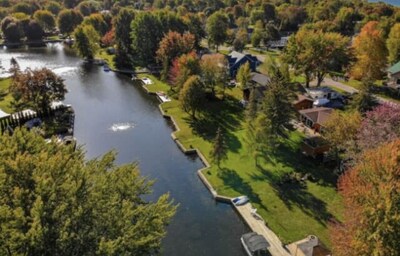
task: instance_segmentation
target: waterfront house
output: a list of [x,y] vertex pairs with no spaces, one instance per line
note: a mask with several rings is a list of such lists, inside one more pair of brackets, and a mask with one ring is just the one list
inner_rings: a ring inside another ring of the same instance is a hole
[[331,114],[333,111],[333,109],[324,107],[316,107],[318,108],[304,109],[299,111],[299,117],[300,121],[306,125],[308,127],[312,129],[316,132],[321,133],[323,129],[324,125],[329,118]]
[[257,67],[260,63],[260,61],[256,58],[258,57],[253,56],[250,54],[246,54],[240,53],[236,51],[232,51],[231,53],[227,55],[227,57],[229,68],[229,75],[232,77],[236,77],[237,71],[238,73],[239,68],[247,62],[249,63],[251,72],[255,72]]
[[387,81],[388,86],[398,89],[400,89],[400,62],[397,63],[388,69],[388,83]]
[[313,108],[313,100],[310,98],[301,94],[297,94],[297,98],[292,102],[292,104],[295,110],[298,111],[300,110]]

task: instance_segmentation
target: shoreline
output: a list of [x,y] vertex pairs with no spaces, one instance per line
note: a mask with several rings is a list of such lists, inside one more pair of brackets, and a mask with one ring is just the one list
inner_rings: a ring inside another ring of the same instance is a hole
[[[158,106],[162,116],[172,122],[174,129],[171,134],[171,137],[181,151],[186,155],[198,154],[197,155],[205,166],[197,171],[197,175],[203,184],[211,194],[215,201],[223,203],[230,204],[234,210],[249,228],[252,231],[264,236],[270,245],[269,251],[272,256],[290,256],[287,246],[283,244],[279,238],[265,223],[264,219],[256,219],[253,215],[254,209],[250,202],[241,206],[237,206],[231,202],[233,198],[222,195],[219,195],[212,185],[208,180],[203,173],[205,171],[211,167],[211,165],[200,150],[196,148],[188,149],[179,141],[175,134],[176,132],[180,131],[180,127],[175,121],[174,117],[165,113],[162,107],[162,101]],[[150,91],[145,84],[140,84],[147,94],[157,96],[155,92]]]

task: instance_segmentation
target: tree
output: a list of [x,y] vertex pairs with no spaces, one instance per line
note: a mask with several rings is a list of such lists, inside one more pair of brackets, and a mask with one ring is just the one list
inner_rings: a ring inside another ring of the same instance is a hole
[[40,25],[45,31],[52,31],[55,27],[55,19],[53,15],[50,11],[43,10],[39,10],[34,13],[33,17]]
[[351,104],[353,108],[362,113],[372,110],[374,107],[378,105],[378,102],[376,98],[371,92],[372,87],[374,86],[372,82],[366,78],[367,79],[363,79],[363,82],[361,87],[357,94],[355,96]]
[[115,29],[113,28],[107,32],[101,39],[101,43],[105,46],[109,47],[114,45],[115,41]]
[[72,33],[77,26],[83,21],[83,16],[78,12],[74,10],[71,10],[67,9],[69,10],[64,10],[59,13],[57,19],[57,23],[61,33],[65,33],[68,34]]
[[364,151],[369,149],[373,149],[379,146],[397,139],[400,138],[400,107],[395,105],[385,104],[378,106],[372,110],[365,113],[365,117],[363,118],[361,127],[358,133],[357,140],[357,144],[360,148],[359,152],[360,151]]
[[131,38],[132,42],[131,46],[135,54],[135,61],[144,66],[155,63],[155,53],[159,47],[159,43],[163,35],[162,27],[161,23],[157,17],[154,14],[147,12],[136,14],[134,19],[131,24]]
[[295,69],[296,73],[303,73],[306,78],[306,85],[308,88],[310,82],[313,77],[317,77],[317,85],[319,86],[328,72],[332,71],[341,72],[350,60],[348,48],[349,39],[337,33],[325,33],[321,31],[315,31],[306,29],[302,29],[295,35],[290,38],[284,53],[284,61]]
[[236,34],[233,43],[233,48],[237,51],[242,52],[244,49],[248,41],[248,34],[247,29],[239,29]]
[[226,82],[228,78],[228,74],[227,69],[228,64],[225,56],[221,54],[208,54],[202,56],[200,63],[201,73],[201,77],[203,81],[206,88],[210,90],[213,96],[215,96],[215,90],[217,86],[220,86],[224,91]]
[[227,16],[221,12],[216,12],[207,18],[206,31],[208,35],[208,41],[210,45],[215,46],[216,46],[216,50],[218,51],[218,46],[222,44],[226,41],[227,38],[228,20]]
[[142,198],[150,193],[153,182],[141,177],[137,163],[115,166],[115,152],[108,153],[99,158],[86,162],[81,147],[74,151],[72,147],[60,145],[54,142],[48,143],[36,133],[17,129],[12,136],[7,134],[0,137],[0,224],[2,228],[0,235],[0,255],[155,255],[159,252],[162,238],[167,234],[165,228],[177,209],[169,199],[168,194],[161,195],[155,202],[147,202]]
[[396,62],[400,61],[400,23],[396,23],[391,29],[387,41],[387,47],[389,55],[389,61],[391,64],[398,63]]
[[192,53],[185,54],[179,57],[174,60],[171,68],[169,74],[169,79],[171,84],[172,84],[179,89],[181,89],[183,85],[188,79],[191,76],[195,75],[199,75],[201,71],[199,60],[195,52],[190,52]]
[[45,34],[43,30],[43,29],[38,22],[34,20],[30,20],[24,31],[24,33],[28,41],[42,41],[43,38]]
[[45,111],[50,107],[51,102],[63,100],[65,95],[67,91],[65,87],[63,79],[50,70],[46,68],[36,69],[35,70],[27,69],[23,72],[17,72],[13,79],[11,84],[10,89],[13,94],[17,94],[21,95],[22,101],[27,104],[31,106],[36,110]]
[[237,82],[239,82],[242,89],[246,89],[248,86],[251,79],[251,73],[250,66],[248,62],[245,63],[245,64],[240,67],[237,73],[236,78]]
[[80,56],[86,59],[91,60],[92,60],[97,52],[100,48],[99,44],[100,38],[99,34],[97,32],[91,25],[84,25],[82,24],[76,28],[73,34],[74,38],[75,38],[75,42],[73,46],[77,51]]
[[135,12],[131,9],[121,8],[114,20],[115,35],[116,49],[115,61],[118,68],[124,68],[132,66],[132,57],[133,59],[131,47],[132,42],[130,34],[131,33],[131,29],[130,25],[135,16]]
[[204,98],[204,92],[203,85],[200,80],[199,76],[190,76],[189,78],[184,84],[180,92],[179,96],[179,100],[181,104],[183,110],[191,115],[191,116],[194,120],[196,117],[196,112],[201,109]]
[[225,141],[224,136],[220,127],[218,127],[215,139],[214,138],[213,146],[212,150],[210,154],[213,160],[213,162],[217,164],[220,169],[220,164],[223,160],[227,159],[227,151],[228,149]]
[[57,16],[62,9],[62,7],[58,2],[54,1],[48,1],[46,5],[45,4],[45,8],[48,12],[49,10],[53,15]]
[[88,16],[92,14],[97,13],[101,10],[101,6],[100,3],[92,0],[87,0],[89,1],[84,1],[80,2],[77,6],[77,8],[83,16]]
[[107,31],[109,30],[109,26],[108,25],[104,19],[102,14],[98,13],[94,13],[96,14],[92,14],[89,16],[84,18],[83,22],[82,24],[86,25],[90,25],[96,30],[99,35],[104,36]]
[[354,41],[353,46],[357,60],[353,66],[351,71],[351,75],[356,79],[360,80],[363,79],[367,79],[373,81],[381,79],[383,75],[386,68],[387,51],[384,39],[382,35],[382,31],[378,29],[378,22],[372,21],[366,24],[361,30],[360,34],[356,37]]
[[357,138],[358,132],[361,125],[361,115],[357,112],[346,113],[342,113],[338,111],[334,111],[324,125],[324,131],[323,133],[336,157],[339,161],[339,153],[345,151],[354,144]]
[[370,255],[397,255],[400,250],[400,221],[400,164],[399,160],[400,144],[400,140],[395,140],[394,142],[364,153],[362,159],[352,170],[348,171],[340,178],[338,186],[340,193],[343,197],[345,207],[343,223],[336,223],[331,226],[331,237],[334,255],[343,256]]
[[21,27],[19,22],[17,21],[13,21],[9,23],[8,22],[5,26],[2,25],[2,29],[4,27],[4,28],[2,31],[6,42],[15,43],[19,43],[22,39],[24,35]]
[[275,136],[283,133],[285,126],[288,126],[294,114],[294,111],[291,103],[293,98],[293,92],[289,90],[287,86],[283,82],[282,78],[276,76],[271,78],[271,81],[268,85],[268,90],[266,90],[262,106],[261,111],[270,122],[270,132]]
[[63,0],[63,3],[65,7],[69,9],[74,8],[78,5],[81,0]]
[[190,52],[194,49],[195,45],[195,38],[193,34],[187,33],[181,34],[173,31],[169,31],[163,38],[159,44],[159,47],[156,53],[156,58],[158,62],[163,64],[164,68],[162,73],[165,80],[169,71],[169,68],[173,60],[181,55],[186,54]]

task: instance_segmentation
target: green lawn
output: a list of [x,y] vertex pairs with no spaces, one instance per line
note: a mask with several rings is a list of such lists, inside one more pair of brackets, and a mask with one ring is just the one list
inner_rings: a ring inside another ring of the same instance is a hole
[[7,113],[12,113],[12,109],[10,107],[10,103],[13,99],[12,95],[9,92],[9,88],[11,81],[10,77],[6,79],[0,79],[0,109]]
[[[275,151],[258,160],[258,166],[247,149],[245,131],[243,127],[243,110],[238,103],[238,99],[241,92],[236,88],[227,92],[227,98],[223,101],[217,100],[206,104],[205,110],[196,120],[192,120],[179,106],[179,102],[175,100],[163,104],[162,107],[166,113],[174,117],[181,130],[175,134],[186,148],[198,148],[209,160],[209,154],[216,131],[219,126],[223,128],[229,150],[227,161],[223,162],[220,170],[215,166],[211,167],[205,174],[219,194],[229,196],[247,195],[260,214],[264,217],[269,227],[286,243],[301,239],[310,234],[316,235],[325,243],[329,245],[327,226],[328,222],[331,218],[341,219],[342,204],[340,198],[335,189],[335,178],[330,171],[301,155],[298,149],[303,136],[299,133],[294,131],[289,131],[286,138],[282,138],[282,145]],[[279,181],[283,174],[294,171],[301,173],[312,173],[317,180],[313,182],[308,181],[305,187],[299,185],[286,183],[279,185]],[[148,87],[152,91],[167,90],[168,85],[156,83]]]
[[115,69],[115,65],[114,58],[115,55],[111,55],[107,53],[107,49],[106,48],[102,48],[96,55],[95,57],[98,59],[102,59],[105,60],[109,67],[114,70]]

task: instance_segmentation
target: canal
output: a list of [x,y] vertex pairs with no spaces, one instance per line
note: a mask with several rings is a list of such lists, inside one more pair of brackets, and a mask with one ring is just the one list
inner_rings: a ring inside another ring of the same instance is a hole
[[117,163],[138,162],[143,176],[156,180],[153,189],[154,193],[147,198],[154,201],[159,195],[169,192],[174,201],[179,204],[179,209],[168,228],[168,233],[162,244],[163,255],[179,256],[184,255],[203,256],[221,255],[240,256],[245,254],[240,244],[240,236],[249,230],[234,211],[231,206],[215,202],[197,176],[196,171],[203,166],[201,162],[197,157],[184,155],[169,136],[173,129],[170,123],[161,116],[158,107],[158,101],[152,96],[146,94],[143,89],[136,86],[127,77],[110,72],[104,72],[101,67],[84,64],[80,59],[59,44],[54,44],[47,47],[38,49],[0,50],[0,58],[3,66],[8,67],[11,57],[16,58],[22,70],[28,67],[35,68],[46,67],[52,70],[64,78],[69,92],[66,96],[65,102],[72,105],[76,111],[75,126],[75,136],[80,144],[84,147],[88,159],[97,157],[111,150],[118,151]]

